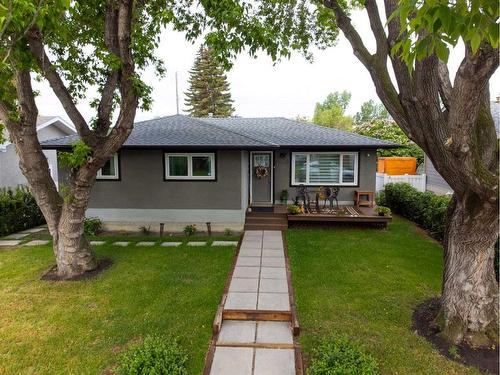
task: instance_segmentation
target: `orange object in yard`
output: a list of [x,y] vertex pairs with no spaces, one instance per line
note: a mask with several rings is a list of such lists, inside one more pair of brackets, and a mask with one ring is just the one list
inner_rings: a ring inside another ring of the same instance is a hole
[[416,169],[417,159],[413,157],[383,157],[379,158],[378,157],[377,170],[378,173],[384,173],[388,175],[406,175],[404,174],[415,175],[416,173]]

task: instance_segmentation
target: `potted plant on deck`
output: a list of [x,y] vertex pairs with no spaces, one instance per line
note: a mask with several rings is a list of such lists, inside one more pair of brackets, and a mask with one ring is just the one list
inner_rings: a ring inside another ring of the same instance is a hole
[[379,216],[389,216],[391,215],[391,211],[390,208],[383,206],[378,206],[375,208],[375,212],[377,212]]

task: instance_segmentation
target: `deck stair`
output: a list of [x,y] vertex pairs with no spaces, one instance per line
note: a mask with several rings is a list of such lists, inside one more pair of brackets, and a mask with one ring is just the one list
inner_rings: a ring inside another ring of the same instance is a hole
[[286,212],[258,212],[248,211],[246,214],[244,230],[284,230],[288,228],[288,220]]

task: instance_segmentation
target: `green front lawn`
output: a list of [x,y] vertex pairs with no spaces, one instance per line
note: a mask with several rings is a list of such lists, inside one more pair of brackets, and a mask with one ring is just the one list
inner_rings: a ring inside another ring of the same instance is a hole
[[[227,247],[190,247],[183,245],[177,248],[151,247],[115,247],[109,244],[119,238],[99,237],[108,244],[96,247],[97,256],[111,258],[113,266],[93,280],[70,282],[45,282],[39,280],[41,273],[54,263],[51,246],[23,247],[0,251],[0,374],[100,374],[113,367],[121,351],[129,345],[152,333],[178,336],[183,347],[188,351],[190,372],[196,374],[201,373],[211,334],[211,327],[235,249]],[[139,240],[159,241],[158,238],[148,237]],[[127,241],[137,242],[139,238],[126,237]]]
[[395,217],[387,230],[350,228],[289,230],[287,234],[293,282],[301,328],[301,341],[306,361],[310,359],[313,349],[321,339],[330,333],[346,335],[357,340],[378,360],[383,374],[479,374],[476,370],[455,363],[443,357],[426,341],[411,330],[411,318],[413,310],[419,303],[440,293],[442,266],[442,247],[407,220]]

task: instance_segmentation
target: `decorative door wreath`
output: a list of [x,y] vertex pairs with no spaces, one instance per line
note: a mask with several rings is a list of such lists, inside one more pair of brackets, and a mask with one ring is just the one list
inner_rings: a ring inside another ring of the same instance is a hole
[[262,166],[259,166],[255,167],[255,176],[259,179],[261,179],[266,177],[269,175],[269,171],[267,167]]

